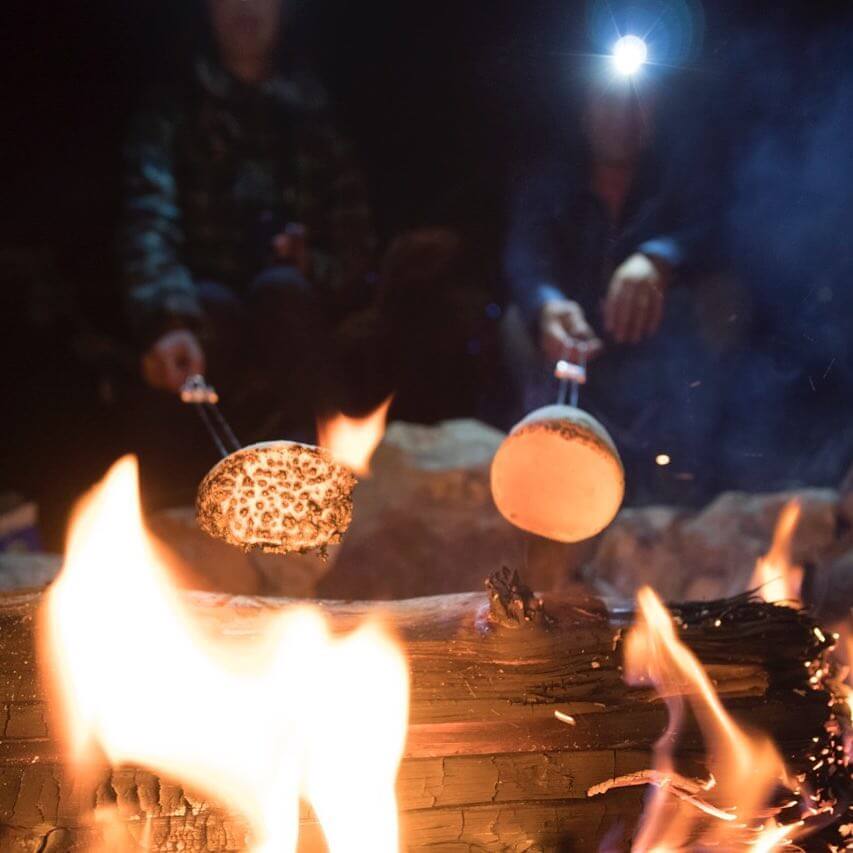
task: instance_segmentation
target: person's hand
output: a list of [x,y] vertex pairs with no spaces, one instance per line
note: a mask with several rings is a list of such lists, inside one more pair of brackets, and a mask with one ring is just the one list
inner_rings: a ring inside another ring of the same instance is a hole
[[602,347],[602,343],[586,320],[583,310],[576,302],[565,299],[556,299],[545,302],[540,315],[540,346],[545,357],[552,362],[569,357],[576,358],[579,350],[582,346],[586,348],[586,357],[590,359],[599,353]]
[[289,223],[283,232],[276,235],[272,241],[273,252],[277,260],[283,263],[291,264],[307,276],[310,271],[310,255],[307,238],[306,226],[296,223]]
[[626,259],[613,273],[604,305],[604,315],[605,331],[618,343],[636,344],[656,333],[662,320],[665,294],[670,276],[670,269],[667,263],[636,252]]
[[190,330],[174,330],[162,335],[148,350],[142,357],[142,375],[147,384],[156,389],[179,393],[182,386],[189,377],[196,374],[203,374],[205,370],[205,358],[203,350],[196,336]]

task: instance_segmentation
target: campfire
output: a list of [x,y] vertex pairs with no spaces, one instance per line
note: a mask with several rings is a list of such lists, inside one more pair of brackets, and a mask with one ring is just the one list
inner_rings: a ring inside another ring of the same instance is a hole
[[843,687],[844,669],[832,656],[837,637],[797,604],[791,544],[799,510],[794,504],[783,511],[772,546],[756,568],[758,591],[727,600],[666,605],[647,587],[628,609],[578,586],[545,596],[532,593],[515,570],[500,567],[487,581],[487,591],[390,602],[304,602],[181,591],[181,566],[146,532],[140,511],[135,462],[126,457],[82,503],[72,525],[62,572],[46,593],[23,593],[0,598],[0,667],[7,717],[0,766],[15,794],[1,849],[51,849],[52,838],[85,850],[383,851],[457,848],[603,851],[841,849],[850,833],[850,700]]
[[333,637],[322,613],[314,607],[292,607],[269,615],[252,635],[204,630],[179,596],[164,562],[144,533],[138,500],[135,462],[129,458],[119,461],[79,511],[72,529],[65,566],[44,603],[44,656],[51,668],[58,722],[64,729],[69,758],[84,771],[103,754],[112,766],[138,765],[177,779],[244,814],[251,828],[252,851],[296,850],[300,796],[313,806],[331,850],[358,850],[369,837],[372,850],[390,852],[399,848],[394,782],[406,732],[408,685],[406,661],[399,647],[377,622],[368,622],[344,637]]

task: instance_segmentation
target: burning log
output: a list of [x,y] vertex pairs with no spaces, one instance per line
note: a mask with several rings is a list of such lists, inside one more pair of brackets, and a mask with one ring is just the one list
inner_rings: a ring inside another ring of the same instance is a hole
[[[596,849],[605,834],[621,824],[630,833],[642,808],[642,790],[618,787],[590,800],[586,791],[618,777],[649,770],[653,744],[666,726],[667,710],[651,689],[626,686],[622,676],[623,630],[632,616],[578,589],[540,601],[510,572],[491,578],[489,591],[385,603],[317,602],[336,632],[347,632],[376,612],[403,643],[411,671],[409,734],[396,788],[406,849],[474,847],[478,849]],[[6,713],[0,751],[0,847],[4,850],[86,850],[102,830],[87,820],[92,811],[107,810],[117,829],[146,850],[246,850],[247,828],[244,818],[182,787],[180,779],[166,780],[132,767],[107,770],[92,780],[77,780],[65,766],[36,662],[34,626],[43,595],[33,593],[0,596],[0,700]],[[820,750],[831,714],[832,695],[815,673],[831,644],[804,612],[743,598],[673,607],[681,638],[696,653],[730,712],[740,723],[771,736],[794,773],[806,771],[804,752]],[[291,601],[189,593],[185,600],[205,632],[251,638]],[[679,769],[688,777],[704,778],[701,737],[695,724],[686,726]],[[321,829],[312,811],[304,807],[301,816],[301,850],[323,849]],[[345,719],[350,697],[341,694],[336,714]],[[128,638],[103,636],[104,644],[122,643]],[[162,668],[181,667],[182,661],[162,660]],[[557,711],[573,720],[572,726],[554,717]]]

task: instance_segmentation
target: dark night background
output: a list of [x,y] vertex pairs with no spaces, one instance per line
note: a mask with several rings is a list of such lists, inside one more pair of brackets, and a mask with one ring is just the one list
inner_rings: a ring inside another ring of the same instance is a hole
[[[853,366],[851,351],[851,214],[853,210],[853,42],[849,4],[709,2],[705,6],[704,42],[672,103],[681,152],[723,199],[719,233],[719,264],[743,281],[748,305],[738,318],[748,356],[733,381],[740,388],[744,477],[759,486],[778,484],[778,459],[792,482],[829,478],[846,465]],[[4,424],[2,485],[38,498],[46,515],[60,492],[74,493],[96,477],[123,448],[115,414],[121,394],[122,351],[112,232],[119,200],[120,148],[127,120],[144,86],[176,75],[191,55],[198,7],[189,0],[92,0],[7,6],[2,57],[5,84],[0,294],[3,322]],[[445,0],[438,2],[300,0],[293,14],[290,42],[312,57],[368,172],[381,230],[385,238],[415,224],[451,224],[463,229],[498,268],[506,178],[523,155],[554,130],[569,107],[566,87],[568,54],[589,49],[583,4],[548,0]],[[28,302],[35,325],[21,322],[21,300]],[[827,464],[805,470],[822,453]],[[59,480],[66,489],[45,488]]]

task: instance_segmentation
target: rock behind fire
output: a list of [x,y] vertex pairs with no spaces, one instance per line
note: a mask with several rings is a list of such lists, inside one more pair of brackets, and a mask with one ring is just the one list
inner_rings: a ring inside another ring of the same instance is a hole
[[[355,491],[353,523],[336,552],[332,566],[318,586],[318,596],[334,598],[400,598],[483,589],[483,580],[501,565],[523,566],[523,534],[503,519],[492,502],[489,485],[489,465],[505,434],[475,420],[452,420],[432,426],[392,422],[371,463],[371,476],[360,481]],[[538,587],[538,578],[525,571],[525,580]]]
[[785,504],[794,497],[800,501],[802,513],[793,541],[794,563],[821,562],[838,546],[838,495],[830,489],[804,489],[797,491],[766,494],[724,493],[699,512],[690,512],[670,507],[649,507],[623,510],[603,536],[591,564],[590,573],[610,594],[630,599],[641,585],[650,584],[667,600],[705,600],[735,595],[748,587],[757,558],[768,550],[778,518]]

